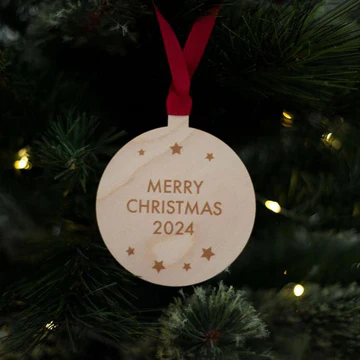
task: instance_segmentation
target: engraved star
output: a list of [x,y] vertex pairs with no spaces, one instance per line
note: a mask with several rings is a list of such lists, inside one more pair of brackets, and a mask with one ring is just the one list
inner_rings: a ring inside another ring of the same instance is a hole
[[191,269],[190,263],[184,263],[184,265],[183,270],[184,268],[187,272],[190,268]]
[[183,147],[178,145],[176,142],[175,145],[170,147],[172,149],[172,153],[173,155],[176,154],[181,154],[181,150]]
[[132,255],[134,255],[134,250],[136,249],[129,247],[128,250],[125,251],[127,252],[129,256]]
[[155,261],[155,265],[152,268],[157,270],[158,274],[162,269],[166,269],[163,265],[163,261],[157,262],[159,261]]
[[203,249],[203,255],[200,257],[204,257],[207,258],[210,262],[210,258],[216,254],[211,251],[212,248],[210,246],[208,249],[204,249],[203,247],[202,251]]
[[144,155],[145,153],[146,152],[142,149],[138,151],[140,156]]
[[214,159],[213,153],[207,153],[206,159],[208,159],[210,161]]

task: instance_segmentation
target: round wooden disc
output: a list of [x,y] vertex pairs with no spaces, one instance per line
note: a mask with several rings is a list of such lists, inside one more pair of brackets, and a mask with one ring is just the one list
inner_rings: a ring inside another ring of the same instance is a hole
[[183,286],[196,284],[213,277],[228,267],[238,256],[245,246],[251,233],[255,217],[255,195],[250,177],[244,165],[236,153],[221,140],[205,132],[185,126],[177,125],[160,128],[145,133],[132,140],[115,155],[108,165],[101,179],[97,195],[96,210],[99,229],[107,247],[120,264],[133,274],[149,282],[167,286]]

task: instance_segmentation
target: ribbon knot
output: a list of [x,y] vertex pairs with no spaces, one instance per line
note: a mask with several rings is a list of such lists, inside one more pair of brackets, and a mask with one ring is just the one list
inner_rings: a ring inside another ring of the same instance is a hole
[[191,30],[183,51],[174,32],[170,25],[161,14],[153,2],[160,29],[162,36],[167,57],[172,76],[172,81],[166,103],[167,111],[168,115],[174,115],[179,116],[190,115],[192,107],[192,100],[190,94],[190,87],[191,79],[200,62],[202,56],[204,52],[215,23],[216,17],[221,6],[214,7],[209,14],[196,20]]

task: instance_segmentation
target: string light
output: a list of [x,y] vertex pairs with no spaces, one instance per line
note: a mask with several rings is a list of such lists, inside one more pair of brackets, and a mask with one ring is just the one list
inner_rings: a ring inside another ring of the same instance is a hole
[[284,273],[284,275],[287,275],[287,270],[285,270]]
[[272,211],[276,213],[280,213],[281,211],[281,206],[279,205],[280,204],[274,201],[268,200],[264,202],[266,203],[265,204],[266,208],[267,208]]
[[17,154],[19,158],[14,163],[14,168],[18,170],[30,170],[32,167],[32,165],[29,160],[29,156],[28,149],[26,148],[21,148],[17,153]]
[[284,110],[283,112],[283,116],[288,119],[290,120],[294,117],[293,116]]
[[282,114],[283,116],[282,121],[282,125],[285,127],[292,127],[293,123],[293,115],[284,110]]
[[19,157],[22,157],[27,155],[27,148],[23,148],[24,149],[20,149],[18,152]]
[[302,296],[305,290],[305,289],[302,285],[298,284],[296,285],[295,286],[293,290],[295,296],[298,297]]
[[49,330],[53,330],[59,325],[54,324],[54,322],[52,321],[48,323],[45,325],[46,330],[47,329]]
[[342,145],[341,141],[334,136],[332,132],[329,132],[322,135],[322,141],[325,145],[333,147],[335,150],[339,150],[342,146]]
[[28,158],[27,156],[23,156],[20,160],[15,161],[14,166],[17,169],[25,169],[28,164]]

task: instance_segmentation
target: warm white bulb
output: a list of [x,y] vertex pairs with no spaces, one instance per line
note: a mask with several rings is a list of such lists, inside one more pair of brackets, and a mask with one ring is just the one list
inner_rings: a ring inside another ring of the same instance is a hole
[[283,116],[288,119],[291,120],[293,118],[291,114],[290,114],[285,111],[283,111]]
[[293,290],[294,294],[294,295],[298,297],[302,296],[305,290],[303,286],[299,284],[295,285],[295,286]]
[[28,163],[28,158],[25,156],[21,158],[19,162],[19,168],[21,169],[25,169]]
[[22,157],[26,155],[27,155],[27,150],[28,149],[24,148],[20,150],[19,149],[18,154],[21,158]]
[[17,161],[15,161],[14,166],[15,169],[25,169],[28,163],[28,161],[23,159]]
[[332,135],[331,131],[330,134],[329,132],[326,136],[326,139],[329,141],[331,139]]
[[53,330],[58,326],[52,321],[50,322],[49,323],[45,325],[46,329],[51,330]]
[[280,213],[281,211],[281,207],[277,202],[269,200],[265,201],[265,206],[270,210],[276,213]]

